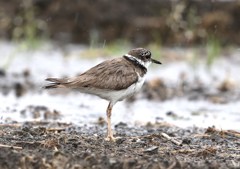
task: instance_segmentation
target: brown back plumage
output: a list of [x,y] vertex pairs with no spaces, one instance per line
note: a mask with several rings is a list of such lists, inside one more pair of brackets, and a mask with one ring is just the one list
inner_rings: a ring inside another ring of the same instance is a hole
[[108,60],[101,63],[92,68],[80,75],[76,77],[72,78],[58,79],[54,78],[50,78],[46,79],[48,81],[53,82],[48,85],[44,87],[47,89],[52,88],[61,88],[63,87],[77,89],[95,88],[97,89],[116,90],[120,90],[124,89],[137,82],[138,80],[138,74],[142,77],[146,72],[146,70],[142,70],[141,67],[135,66],[133,66],[133,63],[129,61],[124,58],[115,58],[117,59]]

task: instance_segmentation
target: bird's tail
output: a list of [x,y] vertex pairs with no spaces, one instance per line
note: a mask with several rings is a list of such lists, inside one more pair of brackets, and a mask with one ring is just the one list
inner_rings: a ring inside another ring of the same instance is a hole
[[44,80],[51,82],[49,84],[43,87],[44,89],[59,88],[65,88],[66,86],[65,85],[67,84],[67,80],[66,79],[52,78],[48,78]]

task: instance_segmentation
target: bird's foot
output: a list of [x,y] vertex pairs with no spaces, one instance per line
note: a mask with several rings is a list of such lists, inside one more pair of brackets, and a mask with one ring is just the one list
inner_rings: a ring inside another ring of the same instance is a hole
[[107,141],[115,142],[116,140],[116,138],[111,135],[109,135],[104,139]]
[[118,137],[108,136],[105,138],[105,141],[116,142],[120,141],[121,139],[122,141],[122,137]]

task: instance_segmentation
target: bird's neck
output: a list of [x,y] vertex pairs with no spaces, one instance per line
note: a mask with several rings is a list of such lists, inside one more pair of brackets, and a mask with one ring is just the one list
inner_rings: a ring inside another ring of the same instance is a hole
[[135,65],[135,66],[140,67],[146,74],[147,70],[147,69],[151,63],[152,62],[145,62],[140,59],[137,58],[129,54],[126,54],[122,56],[124,57],[124,58]]

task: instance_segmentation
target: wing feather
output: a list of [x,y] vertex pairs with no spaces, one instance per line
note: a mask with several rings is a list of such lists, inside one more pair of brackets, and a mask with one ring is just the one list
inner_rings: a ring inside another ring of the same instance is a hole
[[122,59],[123,58],[120,58],[116,59],[105,61],[101,63],[90,69],[84,73],[75,78],[69,80],[68,86],[69,85],[73,88],[94,88],[103,89],[116,90],[120,90],[124,89],[128,87],[132,84],[138,81],[138,77],[134,67],[128,62]]

